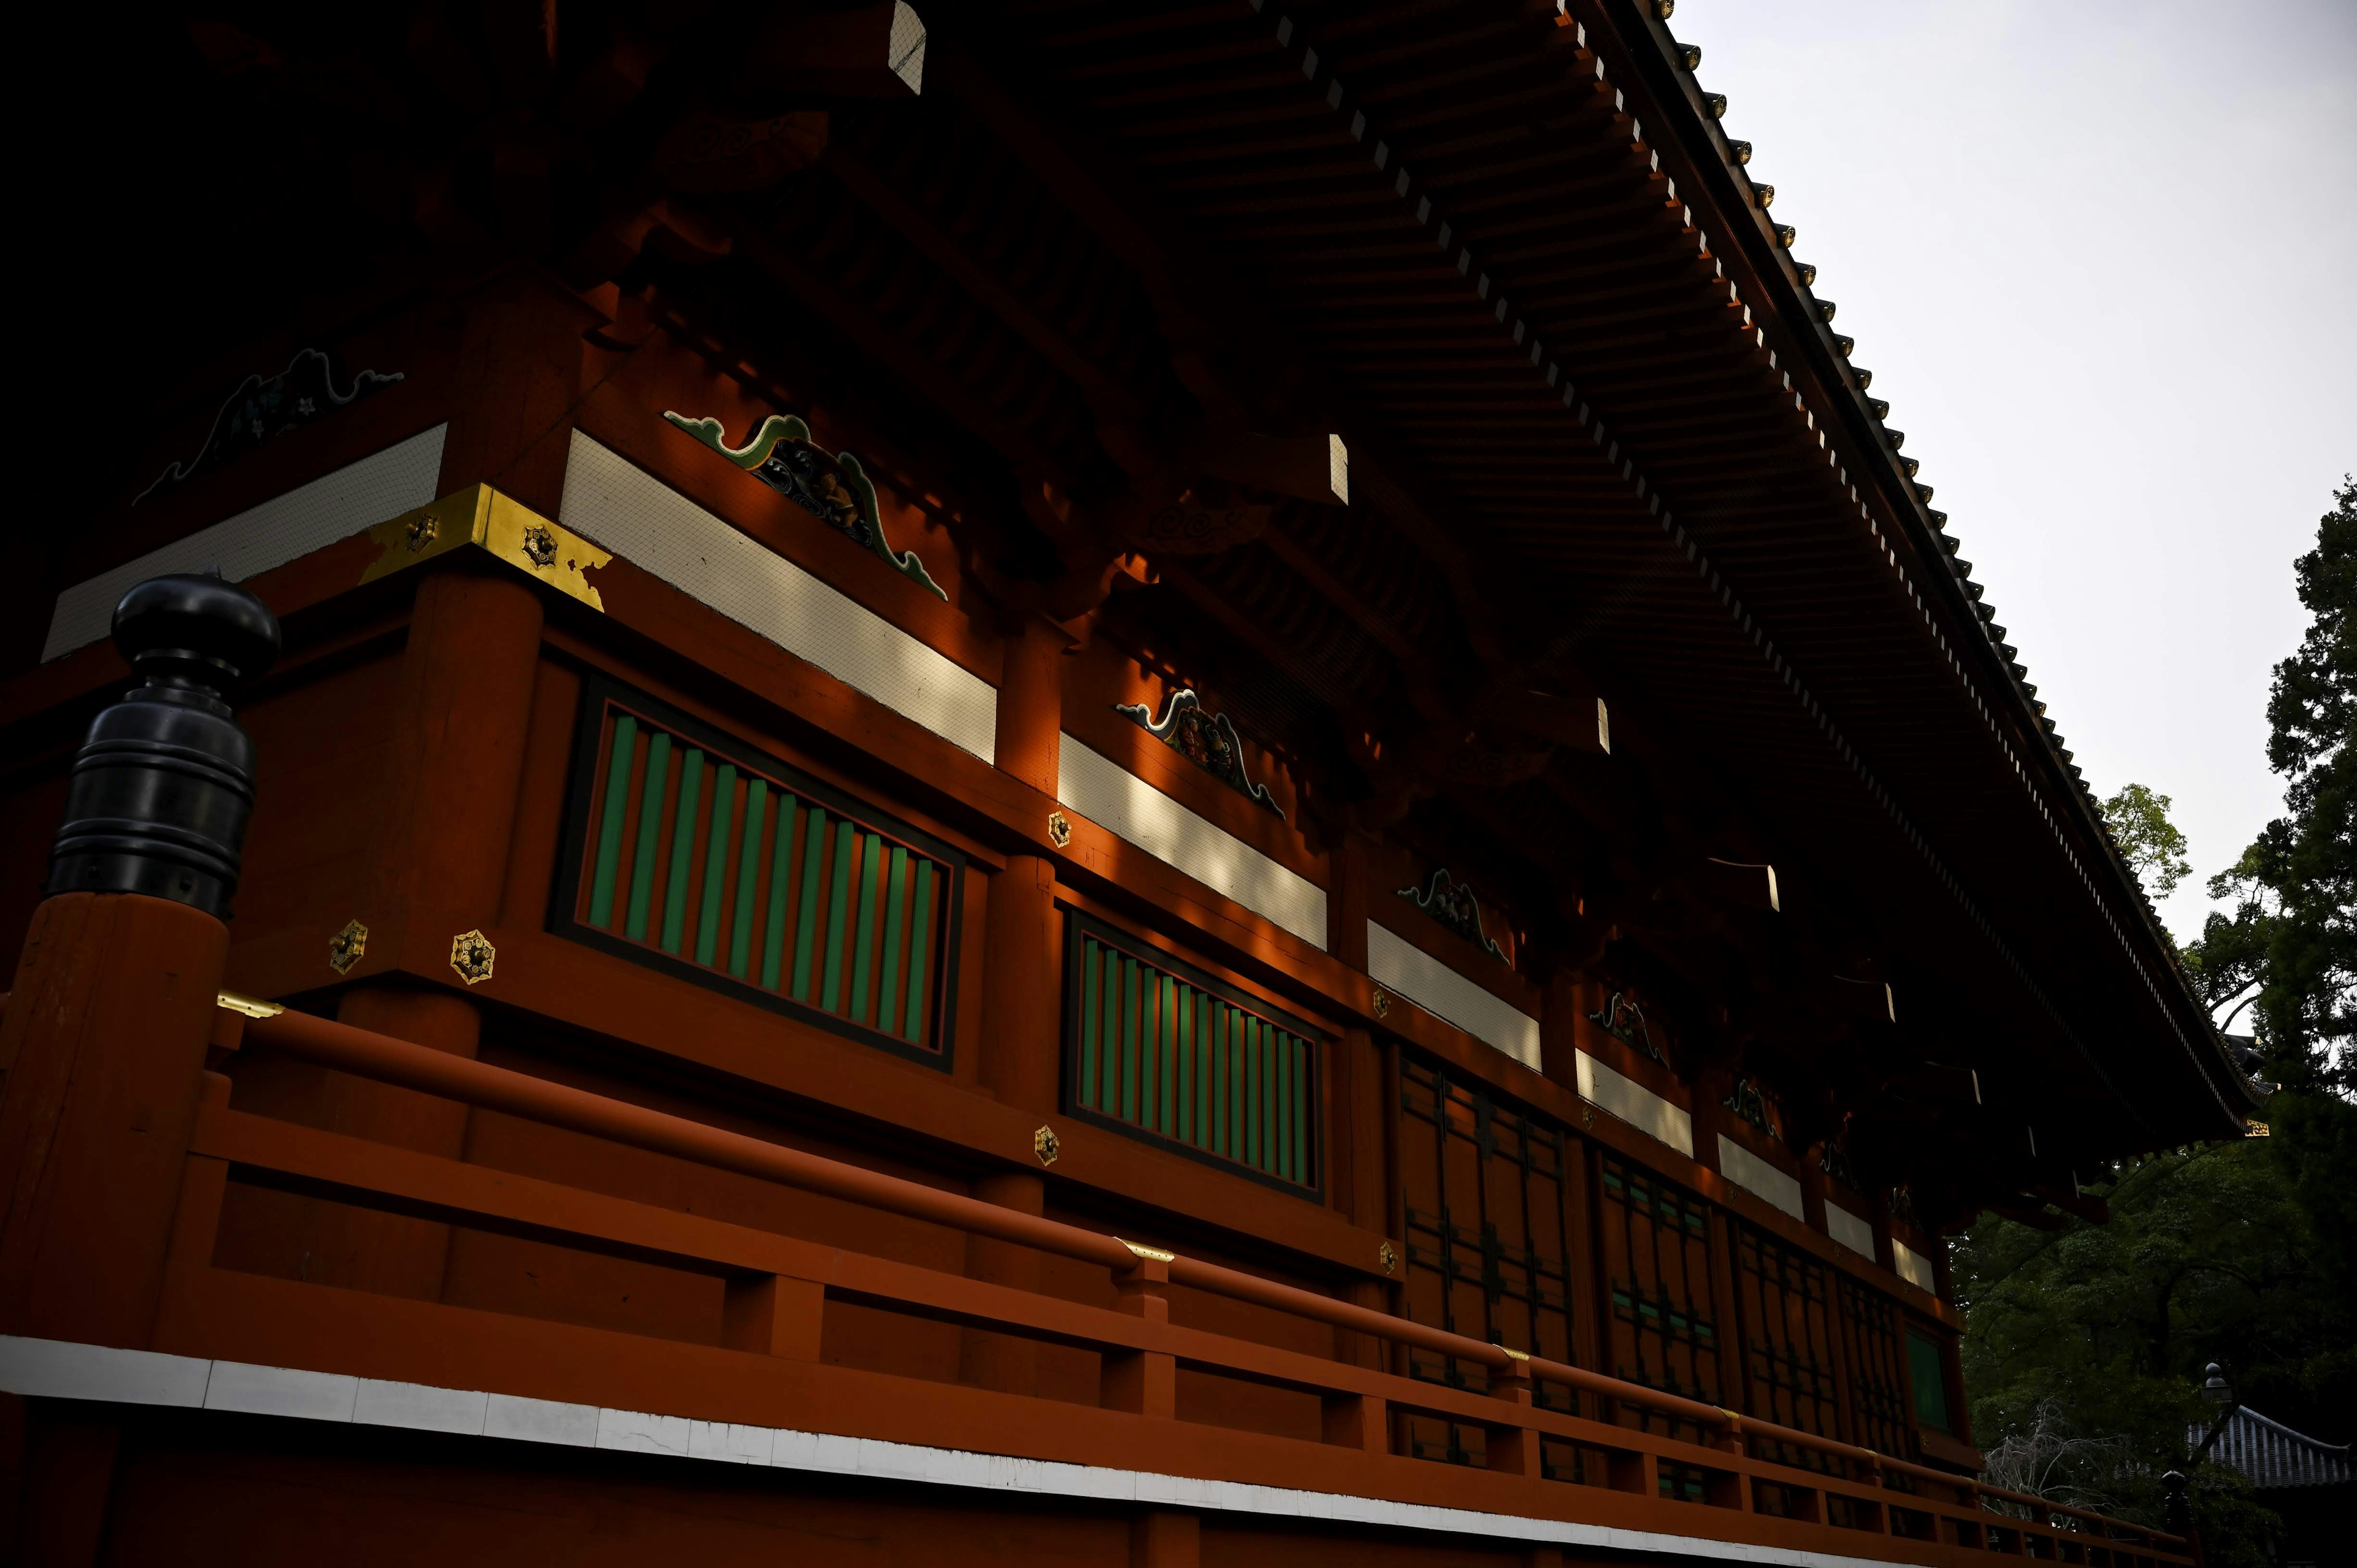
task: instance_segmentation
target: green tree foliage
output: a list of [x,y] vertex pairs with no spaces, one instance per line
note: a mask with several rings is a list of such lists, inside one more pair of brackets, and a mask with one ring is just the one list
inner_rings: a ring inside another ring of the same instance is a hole
[[2155,898],[2167,897],[2190,872],[2186,837],[2169,818],[2173,798],[2152,791],[2145,785],[2131,782],[2099,805],[2125,860]]
[[[2357,1398],[2357,835],[2352,835],[2357,757],[2357,483],[2343,482],[2313,550],[2295,564],[2300,599],[2313,619],[2298,651],[2276,667],[2269,707],[2269,765],[2287,779],[2286,811],[2209,889],[2233,910],[2214,913],[2182,956],[2186,974],[2205,1002],[2246,1010],[2261,1049],[2259,1073],[2281,1085],[2265,1112],[2273,1135],[2162,1153],[2100,1174],[2090,1190],[2109,1201],[2107,1225],[2066,1219],[2052,1231],[1986,1217],[1963,1238],[1953,1262],[1969,1327],[1963,1351],[1976,1435],[2029,1475],[2158,1521],[2158,1474],[2184,1455],[2187,1427],[2214,1413],[2197,1393],[2205,1362],[2220,1361],[2252,1406],[2327,1442],[2349,1442]],[[2131,785],[2104,805],[2129,864],[2162,894],[2186,874],[2183,840],[2167,822],[2168,798]],[[2236,1479],[2212,1464],[2195,1475],[2197,1513],[2212,1563],[2258,1563],[2263,1514]]]
[[[2110,1203],[2107,1224],[2069,1220],[2057,1231],[1986,1217],[1962,1238],[1951,1261],[1968,1329],[1962,1351],[1975,1435],[1986,1445],[2046,1446],[2040,1490],[2160,1523],[2159,1475],[2184,1454],[2187,1427],[2215,1413],[2199,1392],[2206,1362],[2222,1362],[2248,1402],[2295,1427],[2337,1441],[2345,1437],[2347,1402],[2357,1394],[2357,1315],[2346,1295],[2319,1287],[2316,1236],[2267,1140],[2251,1139],[2169,1152],[2107,1172],[2087,1190]],[[2210,1464],[2195,1474],[2197,1513],[2212,1563],[2264,1560],[2236,1555],[2265,1522],[2233,1474]]]
[[2270,1143],[2318,1232],[2319,1267],[2335,1288],[2357,1294],[2357,484],[2346,483],[2320,523],[2317,547],[2295,564],[2299,597],[2313,618],[2299,650],[2276,668],[2269,705],[2269,763],[2287,779],[2287,814],[2269,824],[2233,866],[2211,881],[2212,897],[2234,900],[2233,914],[2212,913],[2188,959],[2205,993],[2219,1000],[2246,992],[2266,1076],[2282,1086],[2266,1112],[2275,1134]]

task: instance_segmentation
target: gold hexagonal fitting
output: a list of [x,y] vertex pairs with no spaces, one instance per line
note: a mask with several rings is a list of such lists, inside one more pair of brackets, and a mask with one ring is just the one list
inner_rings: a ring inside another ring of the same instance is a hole
[[1060,1141],[1052,1128],[1043,1125],[1035,1131],[1033,1144],[1035,1154],[1043,1166],[1052,1166],[1060,1153]]
[[1398,1255],[1392,1243],[1387,1240],[1379,1245],[1378,1259],[1384,1272],[1389,1276],[1396,1272]]
[[471,929],[454,937],[449,961],[452,967],[469,987],[492,978],[496,950],[479,929]]
[[348,974],[365,954],[370,929],[357,917],[328,939],[327,961],[331,970],[340,975]]
[[1378,1018],[1386,1018],[1391,1009],[1392,999],[1385,991],[1379,989],[1373,993],[1372,1003],[1372,1011]]
[[1060,811],[1051,813],[1048,820],[1048,834],[1052,843],[1059,848],[1066,847],[1070,842],[1072,831],[1071,822]]

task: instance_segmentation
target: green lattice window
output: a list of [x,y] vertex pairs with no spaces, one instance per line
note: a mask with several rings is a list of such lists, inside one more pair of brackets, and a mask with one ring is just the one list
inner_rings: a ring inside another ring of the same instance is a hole
[[1070,1111],[1291,1188],[1315,1190],[1318,1186],[1319,1040],[1308,1026],[1097,923],[1074,915],[1068,947],[1066,1104]]
[[846,1033],[938,1060],[945,1057],[963,855],[923,833],[650,701],[598,681],[587,693],[576,769],[573,836],[580,850],[560,899],[565,934]]

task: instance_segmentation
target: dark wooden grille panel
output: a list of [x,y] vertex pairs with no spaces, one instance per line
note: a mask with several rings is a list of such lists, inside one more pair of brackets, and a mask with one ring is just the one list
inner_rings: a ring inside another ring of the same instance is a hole
[[[1649,1172],[1607,1155],[1601,1160],[1598,1199],[1598,1243],[1609,1302],[1609,1352],[1612,1375],[1714,1404],[1723,1403],[1711,1273],[1708,1210],[1699,1198]],[[1624,1408],[1619,1419],[1667,1433],[1678,1424],[1666,1418]]]
[[701,731],[656,706],[608,691],[592,693],[576,794],[579,856],[565,904],[573,933],[622,954],[684,970],[700,980],[753,993],[765,1004],[823,1021],[831,1028],[931,1056],[942,1052],[963,856],[913,829],[774,762]]
[[1313,1190],[1318,1186],[1318,1041],[1294,1021],[1103,927],[1076,921],[1067,992],[1068,1100],[1075,1109],[1287,1187]]
[[1840,1283],[1845,1351],[1857,1443],[1878,1452],[1906,1458],[1914,1458],[1914,1444],[1908,1410],[1897,1304],[1845,1275]]
[[[1734,1225],[1737,1298],[1745,1369],[1744,1408],[1750,1414],[1824,1436],[1839,1437],[1832,1273],[1825,1264],[1739,1221]],[[1826,1462],[1816,1451],[1781,1444],[1755,1445],[1760,1456],[1786,1464],[1823,1467]]]
[[[1544,1118],[1493,1101],[1479,1085],[1451,1079],[1444,1069],[1410,1059],[1403,1064],[1401,1165],[1406,1223],[1404,1278],[1408,1316],[1415,1320],[1562,1362],[1573,1359],[1570,1249],[1579,1243],[1569,1162],[1579,1157],[1577,1142]],[[1406,1423],[1411,1451],[1420,1456],[1478,1464],[1481,1449],[1480,1431],[1417,1418]],[[1411,1350],[1407,1358],[1410,1375],[1458,1387],[1486,1387],[1486,1369],[1428,1352]],[[1576,1479],[1582,1464],[1569,1444],[1549,1445],[1544,1455],[1550,1471]],[[1568,1412],[1575,1408],[1570,1391],[1543,1384],[1534,1392],[1538,1404]]]

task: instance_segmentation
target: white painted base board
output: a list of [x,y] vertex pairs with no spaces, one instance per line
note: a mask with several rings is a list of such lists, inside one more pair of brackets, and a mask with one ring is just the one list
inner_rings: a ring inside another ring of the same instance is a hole
[[1650,1552],[1694,1561],[1777,1565],[1781,1568],[1869,1568],[1870,1560],[1473,1510],[849,1437],[798,1430],[703,1422],[681,1416],[538,1400],[485,1391],[468,1391],[41,1339],[0,1337],[0,1390],[22,1396],[200,1409],[644,1454],[820,1474],[1027,1495],[1463,1535],[1611,1552]]
[[576,429],[573,435],[558,521],[623,559],[987,762],[995,756],[996,689],[910,634],[849,598]]
[[1540,1021],[1515,1007],[1373,920],[1367,922],[1368,973],[1379,984],[1512,1057],[1534,1071],[1542,1069]]
[[126,590],[149,577],[167,574],[201,572],[217,565],[227,581],[244,581],[436,499],[447,425],[438,425],[67,589],[59,597],[42,655],[44,662],[109,636],[113,607]]
[[1647,1089],[1583,1050],[1577,1053],[1577,1085],[1581,1095],[1605,1111],[1647,1133],[1690,1158],[1695,1157],[1692,1122],[1688,1112]]

